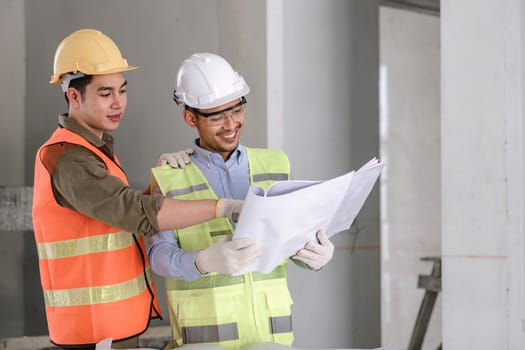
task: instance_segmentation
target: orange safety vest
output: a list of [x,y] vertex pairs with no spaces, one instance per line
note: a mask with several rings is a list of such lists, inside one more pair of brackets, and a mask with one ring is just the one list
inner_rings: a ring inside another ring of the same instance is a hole
[[48,146],[63,143],[77,144],[91,151],[103,160],[109,173],[129,184],[116,156],[114,161],[82,137],[64,128],[58,128],[49,139],[39,150],[36,155],[33,203],[33,221],[49,334],[52,342],[62,346],[95,344],[105,338],[111,338],[115,341],[137,336],[148,329],[150,318],[161,318],[160,309],[152,279],[145,248],[143,235],[126,232],[58,204],[53,194],[51,176],[45,166],[56,161],[56,156]]

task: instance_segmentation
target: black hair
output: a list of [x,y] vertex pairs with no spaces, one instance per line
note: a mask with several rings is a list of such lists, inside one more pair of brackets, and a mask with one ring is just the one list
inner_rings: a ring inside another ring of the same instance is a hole
[[[79,91],[82,101],[84,100],[84,93],[85,95],[86,86],[90,83],[92,79],[92,75],[85,75],[85,76],[78,78],[70,80],[69,84],[69,88],[70,87],[74,88]],[[69,101],[67,96],[67,92],[64,92],[64,96],[69,107]]]

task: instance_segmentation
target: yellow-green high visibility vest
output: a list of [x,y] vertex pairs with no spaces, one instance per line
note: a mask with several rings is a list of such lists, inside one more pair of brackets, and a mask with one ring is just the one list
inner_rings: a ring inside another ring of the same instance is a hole
[[[230,350],[234,350],[257,343],[272,342],[292,346],[293,338],[291,319],[291,307],[292,301],[286,279],[287,259],[268,274],[253,272],[238,276],[210,273],[195,281],[187,281],[169,278],[165,278],[167,295],[173,339],[167,348],[179,347],[184,344],[205,343],[216,345]],[[158,187],[165,196],[180,199],[213,199],[217,197],[207,180],[195,164],[191,163],[183,169],[173,169],[169,165],[158,167],[152,170],[152,185]],[[290,165],[287,157],[282,151],[247,148],[250,182],[266,188],[275,181],[290,179]],[[174,233],[180,247],[185,250],[206,249],[222,236],[234,232],[228,219],[220,218],[179,230]]]

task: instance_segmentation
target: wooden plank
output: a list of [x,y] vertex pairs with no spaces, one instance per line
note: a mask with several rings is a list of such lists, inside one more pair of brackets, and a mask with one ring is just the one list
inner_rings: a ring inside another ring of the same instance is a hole
[[27,186],[0,186],[0,232],[9,231],[33,231],[32,220],[32,203],[33,187]]

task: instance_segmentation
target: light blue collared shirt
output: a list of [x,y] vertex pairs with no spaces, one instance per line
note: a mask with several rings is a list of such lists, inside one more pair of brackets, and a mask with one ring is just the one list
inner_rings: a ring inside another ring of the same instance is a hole
[[[245,147],[239,144],[228,159],[224,161],[221,155],[206,150],[200,147],[197,139],[193,148],[194,152],[190,157],[192,162],[202,171],[218,198],[244,199],[250,186],[248,160],[247,153]],[[172,231],[162,231],[153,236],[148,251],[148,255],[153,271],[161,276],[191,281],[202,277],[194,264],[197,251],[185,251],[180,249]]]
[[245,199],[250,183],[249,179],[248,158],[246,150],[244,146],[240,145],[236,148],[228,159],[225,162],[220,154],[211,152],[195,145],[194,150],[194,154],[191,155],[191,159],[201,171],[208,181],[218,198],[222,198]]

